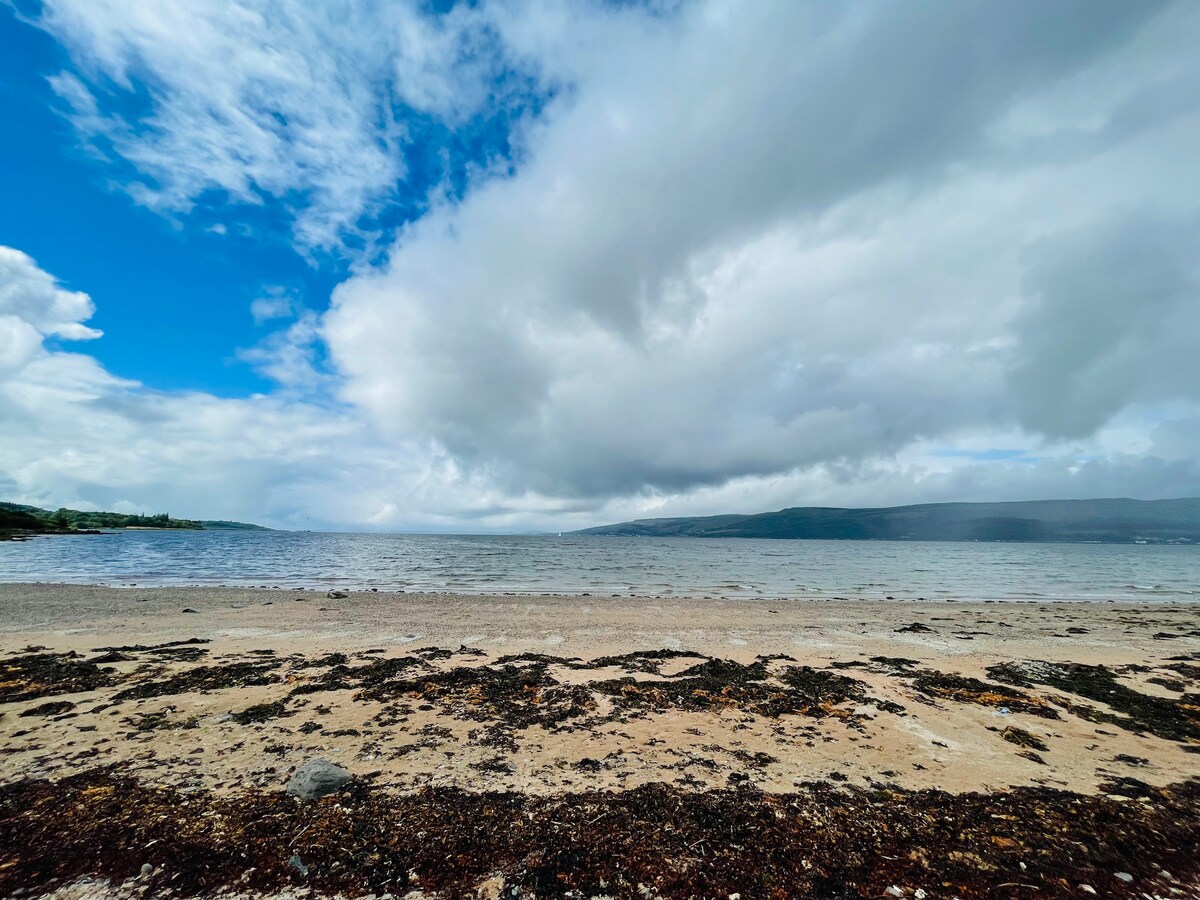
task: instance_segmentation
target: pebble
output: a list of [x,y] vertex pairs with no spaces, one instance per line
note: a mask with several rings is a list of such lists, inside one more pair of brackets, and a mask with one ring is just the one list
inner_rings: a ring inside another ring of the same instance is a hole
[[182,608],[182,613],[190,613],[195,614],[199,612],[199,611],[195,609],[190,607]]
[[349,595],[345,593],[340,591],[332,590],[326,594],[328,599],[346,599]]
[[1093,895],[1097,893],[1095,889],[1091,885],[1085,884],[1081,884],[1080,887],[1084,892]]
[[153,871],[153,867],[148,863],[144,863],[140,869],[141,875],[144,877],[148,877]]
[[903,891],[899,886],[892,885],[885,890],[885,894],[891,897],[899,898],[905,896]]
[[1116,872],[1115,877],[1119,880],[1126,883],[1130,883],[1134,880],[1132,874],[1125,872]]

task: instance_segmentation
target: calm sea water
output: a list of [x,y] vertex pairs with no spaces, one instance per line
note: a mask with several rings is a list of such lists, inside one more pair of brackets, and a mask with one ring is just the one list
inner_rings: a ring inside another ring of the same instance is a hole
[[381,590],[481,592],[543,592],[740,597],[955,598],[967,599],[1200,600],[1200,546],[805,541],[729,539],[515,536],[464,536],[265,532],[132,532],[90,536],[44,537],[24,542],[0,542],[0,582],[40,581],[136,585],[209,585],[374,588]]

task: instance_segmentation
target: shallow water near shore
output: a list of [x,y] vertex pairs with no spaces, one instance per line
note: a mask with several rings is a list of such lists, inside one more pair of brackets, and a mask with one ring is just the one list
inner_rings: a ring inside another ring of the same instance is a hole
[[787,540],[326,533],[302,532],[132,531],[92,536],[44,537],[24,542],[0,543],[0,581],[85,583],[125,586],[207,585],[364,588],[471,593],[538,592],[717,597],[813,597],[881,599],[1033,599],[1182,601],[1200,599],[1200,546],[804,541]]

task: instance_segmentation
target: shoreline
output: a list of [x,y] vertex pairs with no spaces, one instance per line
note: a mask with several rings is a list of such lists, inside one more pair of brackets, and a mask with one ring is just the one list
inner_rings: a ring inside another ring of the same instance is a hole
[[[0,584],[0,834],[14,841],[10,862],[27,879],[61,834],[27,809],[66,805],[94,841],[95,864],[59,860],[62,873],[128,879],[104,840],[169,840],[147,832],[136,808],[199,809],[171,829],[195,828],[195,815],[237,818],[230,803],[275,816],[325,816],[344,804],[365,849],[380,817],[417,816],[428,833],[457,846],[457,809],[519,808],[541,839],[514,832],[511,819],[488,823],[495,846],[525,847],[516,860],[494,848],[449,882],[419,865],[410,887],[457,895],[498,875],[495,897],[557,894],[498,894],[504,884],[545,885],[546,872],[525,858],[574,850],[575,870],[559,870],[564,884],[597,887],[615,871],[677,864],[642,845],[655,829],[683,827],[673,816],[715,817],[737,832],[785,807],[866,839],[838,810],[898,831],[895,853],[921,852],[955,877],[952,893],[926,875],[860,866],[831,876],[847,897],[874,896],[893,884],[939,896],[983,896],[1019,876],[1010,846],[1044,843],[1056,861],[1038,876],[1043,895],[1054,896],[1053,870],[1091,872],[1057,837],[1037,831],[1039,815],[1125,823],[1105,836],[1104,858],[1144,889],[1158,877],[1148,864],[1191,877],[1166,845],[1157,856],[1132,836],[1137,829],[1177,827],[1194,844],[1200,834],[1200,605],[1183,603],[800,601],[360,592],[336,599],[315,591]],[[254,848],[265,891],[296,884],[343,892],[352,875],[328,867],[336,848],[314,828],[302,857],[312,873],[297,881],[270,841]],[[302,808],[278,805],[291,772],[310,759],[330,760],[354,778],[345,792]],[[985,868],[969,879],[923,817],[929,803],[977,830]],[[811,874],[741,858],[738,867],[684,877],[664,897],[683,884],[741,884],[746,897],[763,895],[754,872],[772,871],[799,892]],[[599,859],[588,849],[594,817],[611,815],[625,857]],[[988,835],[1005,808],[1024,821],[995,844]],[[541,849],[556,821],[572,822],[577,836]],[[810,837],[787,830],[776,838],[808,854]],[[192,838],[220,857],[220,839],[202,828]],[[362,858],[361,885],[380,887],[382,875]],[[606,895],[645,897],[635,881]],[[693,863],[705,872],[725,850]],[[0,893],[4,893],[5,850],[0,846]]]
[[333,581],[317,585],[253,584],[186,582],[137,582],[0,580],[0,588],[103,589],[118,591],[157,591],[274,592],[321,596],[330,591],[339,591],[354,595],[499,598],[548,597],[564,599],[589,598],[596,601],[614,599],[740,602],[771,601],[784,603],[831,602],[869,604],[878,603],[940,604],[945,603],[968,604],[1118,604],[1141,606],[1200,604],[1200,591],[1195,596],[1166,591],[1145,593],[1132,599],[1128,593],[1092,596],[1035,594],[1016,596],[906,596],[895,594],[883,597],[849,597],[831,593],[767,593],[759,591],[752,594],[726,593],[655,593],[647,591],[613,591],[592,586],[573,589],[546,590],[541,588],[503,589],[464,586],[387,588],[367,587],[360,583]]

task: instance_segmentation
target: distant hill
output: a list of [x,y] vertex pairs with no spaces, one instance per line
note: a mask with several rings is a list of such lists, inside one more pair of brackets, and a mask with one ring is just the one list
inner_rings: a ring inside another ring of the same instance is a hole
[[14,503],[0,502],[0,533],[78,533],[106,529],[132,528],[137,529],[169,529],[192,530],[227,529],[268,530],[261,526],[237,522],[192,520],[172,518],[166,513],[148,516],[123,514],[110,512],[83,511],[64,508],[53,511]]
[[771,538],[778,539],[973,541],[1148,543],[1200,544],[1200,498],[1145,501],[1126,499],[1064,500],[981,503],[946,503],[859,509],[802,507],[751,515],[723,515],[704,517],[645,519],[587,529],[574,533],[597,535]]

